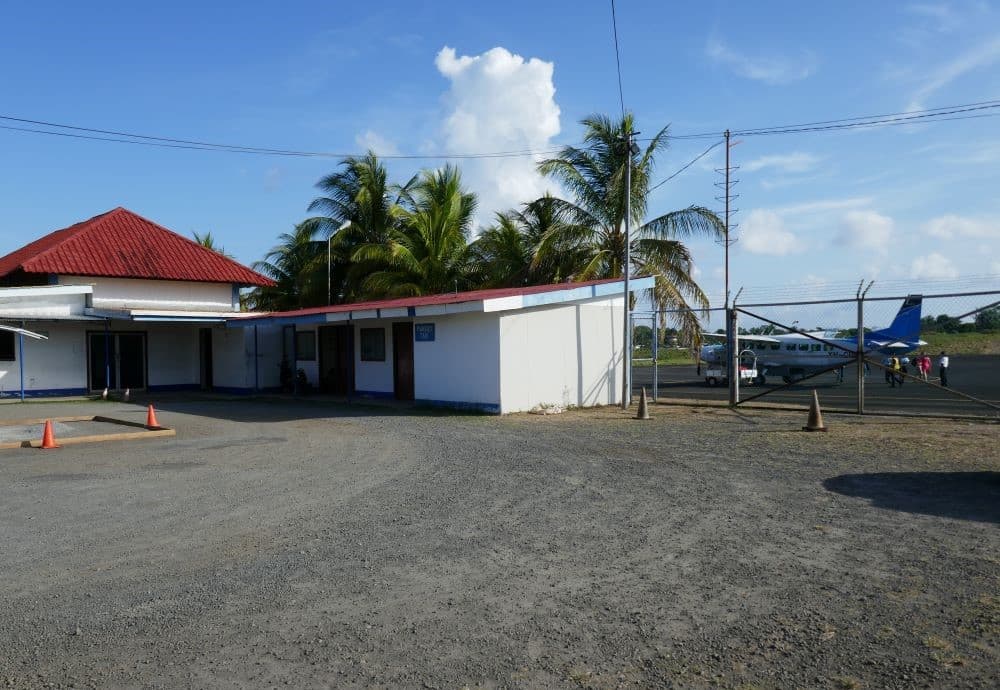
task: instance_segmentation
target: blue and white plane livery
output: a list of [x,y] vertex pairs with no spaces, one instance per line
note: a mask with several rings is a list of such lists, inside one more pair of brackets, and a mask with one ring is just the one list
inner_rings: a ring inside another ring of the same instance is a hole
[[[778,335],[738,335],[738,347],[743,355],[753,354],[757,360],[757,378],[755,383],[764,384],[767,376],[781,376],[785,382],[791,382],[832,366],[849,364],[855,360],[858,347],[858,337],[830,337],[823,331],[808,333],[826,342],[819,342],[801,332]],[[900,355],[927,344],[920,339],[922,295],[911,295],[906,298],[891,324],[886,328],[865,333],[863,340],[863,352]],[[728,361],[726,344],[710,344],[702,347],[699,358],[710,365],[724,365]],[[705,337],[724,338],[721,334],[704,334]]]

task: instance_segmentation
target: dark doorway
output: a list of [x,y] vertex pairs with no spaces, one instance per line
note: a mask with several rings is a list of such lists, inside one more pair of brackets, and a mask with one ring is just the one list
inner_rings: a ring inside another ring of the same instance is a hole
[[400,400],[414,400],[414,363],[413,324],[409,322],[393,324],[393,366],[395,399]]
[[202,390],[210,391],[213,387],[213,369],[212,328],[200,328],[199,333],[200,373],[200,386]]
[[106,387],[111,390],[132,389],[144,389],[146,385],[146,334],[141,332],[90,332],[88,335],[89,365],[88,369],[90,390],[100,390]]
[[323,392],[338,395],[346,395],[354,391],[354,386],[353,325],[338,325],[336,326],[323,326],[318,329],[319,350],[320,387]]

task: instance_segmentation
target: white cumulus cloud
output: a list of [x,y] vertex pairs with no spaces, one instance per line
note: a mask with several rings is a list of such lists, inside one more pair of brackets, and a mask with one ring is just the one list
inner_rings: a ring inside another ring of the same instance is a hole
[[804,248],[802,243],[795,234],[786,228],[784,218],[773,210],[765,209],[754,209],[748,213],[746,220],[742,223],[739,238],[739,246],[749,252],[755,254],[782,256],[800,251]]
[[966,239],[989,238],[1000,238],[1000,221],[992,221],[955,215],[945,215],[928,220],[923,227],[925,233],[930,236],[945,239],[961,238]]
[[840,244],[858,249],[874,251],[884,255],[889,251],[893,237],[894,222],[891,218],[871,210],[854,210],[846,213],[843,217],[840,230],[836,237],[836,241]]
[[921,256],[914,259],[911,264],[910,277],[913,279],[953,279],[959,277],[959,272],[952,262],[945,256],[937,252],[933,252],[925,256]]
[[[450,88],[444,96],[447,112],[442,132],[445,149],[449,152],[491,152],[552,149],[552,139],[560,132],[560,109],[556,103],[553,79],[554,63],[535,58],[526,59],[499,46],[477,56],[458,56],[453,48],[445,47],[437,55],[435,63],[440,73],[450,81]],[[465,185],[479,196],[478,222],[489,222],[494,212],[505,210],[535,199],[554,186],[536,172],[537,160],[530,157],[469,159],[461,163]]]

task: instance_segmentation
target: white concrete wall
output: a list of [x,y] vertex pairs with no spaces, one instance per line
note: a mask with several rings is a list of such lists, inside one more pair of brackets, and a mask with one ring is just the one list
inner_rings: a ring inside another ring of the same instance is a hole
[[32,318],[61,318],[84,315],[88,294],[60,294],[59,290],[67,290],[64,288],[36,287],[38,288],[0,288],[0,318],[7,319]]
[[500,320],[498,314],[467,313],[435,317],[416,317],[410,320],[415,323],[435,323],[435,342],[414,342],[415,399],[423,401],[453,403],[465,403],[500,412]]
[[[87,358],[85,329],[78,323],[26,322],[26,328],[49,336],[48,340],[23,339],[24,349],[24,381],[26,391],[63,391],[67,394],[84,394],[87,383]],[[14,361],[0,361],[0,387],[3,397],[19,396],[21,384],[20,373],[20,362],[16,357]]]
[[183,281],[148,280],[59,275],[57,280],[59,285],[94,285],[92,306],[97,309],[151,309],[193,311],[239,311],[238,303],[234,305],[232,284],[228,283],[203,283]]
[[[362,394],[367,392],[394,396],[394,391],[392,323],[408,319],[382,320],[363,320],[355,323],[354,338],[355,368],[355,389]],[[361,361],[361,328],[384,329],[385,341],[385,361]]]
[[604,298],[581,303],[536,308],[500,315],[500,349],[501,411],[505,413],[529,410],[539,405],[586,406],[613,404],[620,401],[623,298]]

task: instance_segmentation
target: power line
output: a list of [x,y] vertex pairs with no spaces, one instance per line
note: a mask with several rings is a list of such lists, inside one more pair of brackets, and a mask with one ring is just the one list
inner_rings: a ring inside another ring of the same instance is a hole
[[625,111],[621,75],[620,54],[616,18],[615,0],[611,0],[611,6],[616,63],[619,95],[623,121],[625,117]]
[[671,175],[647,190],[647,193],[651,192],[678,176],[718,146],[723,143],[723,139],[711,145],[704,151],[675,172]]
[[[346,158],[363,154],[298,150],[216,143],[86,127],[4,115],[0,115],[0,120],[49,128],[45,129],[0,125],[3,130],[61,137],[168,148],[294,157],[331,158]],[[766,128],[734,129],[732,135],[743,137],[831,131],[982,118],[999,116],[1000,112],[984,112],[1000,108],[1000,99],[975,103],[880,116],[864,116]],[[508,151],[461,153],[395,154],[379,155],[384,159],[412,160],[451,159],[456,160],[525,157],[551,155],[561,152],[560,147],[548,149],[528,149]],[[705,132],[701,133],[670,135],[671,140],[720,139],[721,132]],[[52,130],[72,130],[70,132]]]

